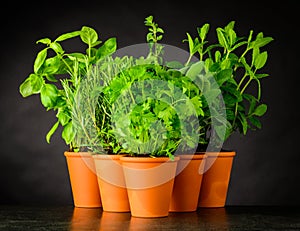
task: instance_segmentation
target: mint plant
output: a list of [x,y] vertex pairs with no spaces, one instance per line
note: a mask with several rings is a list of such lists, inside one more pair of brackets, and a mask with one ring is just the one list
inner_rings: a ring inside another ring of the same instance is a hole
[[[74,101],[74,96],[79,87],[82,80],[91,67],[99,60],[112,53],[116,50],[116,38],[109,38],[103,44],[99,39],[97,32],[92,27],[83,26],[81,30],[65,33],[59,36],[53,41],[49,38],[44,38],[36,41],[46,46],[37,55],[33,67],[33,72],[23,81],[19,87],[19,91],[24,98],[39,93],[41,102],[47,111],[52,110],[57,111],[56,115],[57,121],[48,132],[45,139],[49,143],[52,136],[60,124],[63,128],[62,137],[69,147],[70,151],[74,151],[78,150],[78,146],[74,140],[76,130],[73,129],[71,112]],[[69,53],[63,48],[62,43],[78,36],[86,49],[83,53],[77,52]]]
[[[249,129],[260,129],[262,126],[260,119],[267,111],[267,104],[263,103],[261,97],[261,82],[264,77],[270,76],[266,73],[261,72],[267,61],[268,55],[267,51],[262,51],[263,47],[271,42],[273,38],[264,36],[263,32],[259,32],[255,37],[253,30],[250,30],[249,35],[245,37],[239,37],[234,29],[235,21],[231,21],[223,28],[219,27],[216,29],[217,39],[217,44],[211,44],[206,40],[210,25],[207,23],[197,29],[198,35],[195,39],[188,32],[187,37],[184,41],[188,42],[190,57],[184,66],[191,66],[190,60],[193,55],[198,55],[200,62],[205,62],[205,67],[208,72],[212,73],[221,90],[226,108],[226,120],[227,118],[225,140],[229,138],[236,130],[245,136]],[[212,131],[211,123],[204,119],[200,123],[206,127],[206,131]],[[206,118],[210,118],[210,112],[208,107],[204,108]],[[251,90],[247,91],[252,83],[257,91],[253,94]],[[212,132],[218,133],[218,129]],[[205,97],[201,100],[205,101]],[[209,138],[208,135],[206,144]]]

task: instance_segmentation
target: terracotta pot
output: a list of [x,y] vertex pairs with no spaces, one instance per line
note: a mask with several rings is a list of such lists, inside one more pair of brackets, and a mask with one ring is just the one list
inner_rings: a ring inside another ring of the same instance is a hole
[[196,154],[194,155],[179,155],[180,159],[177,165],[177,174],[175,178],[173,191],[169,211],[172,212],[192,212],[197,210],[198,206],[198,202],[203,173],[206,157],[206,155],[202,154]]
[[207,157],[202,182],[199,198],[198,207],[225,207],[226,200],[230,179],[233,159],[236,154],[234,151],[225,152],[221,151],[222,152],[206,152]]
[[159,157],[155,158],[149,157],[121,157],[120,159],[122,163],[131,211],[131,215],[135,217],[164,217],[168,216],[170,203],[174,182],[174,176],[175,178],[177,163],[180,157],[175,157],[173,161],[166,157]]
[[95,168],[94,161],[91,154],[87,152],[69,152],[65,151],[64,154],[66,158],[68,169],[73,198],[73,200],[75,207],[101,207],[101,201],[96,172]]
[[98,178],[98,182],[102,203],[103,211],[110,212],[129,212],[130,210],[129,202],[124,177],[122,166],[120,160],[121,155],[93,155],[94,160],[97,174]]

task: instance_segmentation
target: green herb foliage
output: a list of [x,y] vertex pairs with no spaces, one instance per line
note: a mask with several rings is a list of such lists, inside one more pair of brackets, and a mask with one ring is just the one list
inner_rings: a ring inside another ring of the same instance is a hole
[[[270,75],[262,72],[263,68],[266,64],[268,56],[267,51],[262,51],[262,48],[271,42],[274,38],[265,36],[261,31],[255,37],[252,29],[246,37],[239,37],[234,29],[235,21],[231,21],[223,28],[219,27],[216,29],[217,39],[217,44],[211,44],[206,40],[210,25],[207,23],[197,29],[198,35],[194,40],[188,32],[187,37],[184,41],[188,42],[190,57],[186,62],[186,66],[190,66],[190,60],[193,55],[198,55],[200,60],[204,62],[207,70],[212,73],[221,90],[226,109],[226,117],[230,126],[227,125],[225,140],[236,130],[245,135],[249,129],[260,129],[262,126],[259,118],[263,116],[267,110],[267,104],[263,103],[261,97],[261,83],[262,79]],[[211,123],[206,123],[207,131],[211,129]],[[249,89],[251,84],[257,84],[252,86],[257,91],[253,93],[253,89]],[[209,116],[209,111],[205,109],[205,114]]]
[[[39,93],[42,105],[48,110],[55,110],[57,120],[46,136],[47,143],[59,126],[63,126],[62,137],[74,152],[83,147],[89,149],[93,152],[114,154],[127,153],[134,155],[167,156],[172,157],[176,152],[181,153],[191,151],[198,145],[198,150],[204,150],[212,139],[216,148],[220,149],[224,141],[237,131],[246,136],[248,129],[260,129],[262,125],[259,119],[267,112],[267,104],[263,103],[261,81],[269,75],[263,72],[269,54],[262,49],[272,41],[273,37],[266,37],[261,31],[254,36],[254,31],[250,30],[248,36],[240,37],[235,30],[235,21],[231,21],[223,28],[216,28],[216,43],[212,44],[207,40],[210,26],[207,22],[197,29],[197,35],[194,39],[190,33],[186,33],[187,38],[182,41],[188,43],[189,56],[184,64],[176,61],[164,62],[163,58],[164,48],[159,42],[163,39],[164,30],[160,28],[151,15],[146,17],[144,23],[148,30],[146,40],[149,46],[148,56],[136,58],[128,56],[114,58],[110,55],[116,51],[116,38],[109,38],[104,42],[100,41],[97,33],[93,28],[84,26],[79,30],[60,35],[53,41],[47,37],[36,41],[46,47],[37,54],[33,67],[33,72],[20,84],[19,91],[24,98]],[[66,40],[78,37],[85,47],[85,52],[67,53],[62,45]],[[196,62],[191,62],[196,55],[200,59]]]
[[201,108],[202,104],[199,93],[198,87],[188,78],[178,71],[172,70],[162,66],[153,64],[146,65],[136,65],[125,71],[115,78],[109,86],[104,89],[105,94],[114,108],[112,114],[112,120],[116,124],[115,135],[129,153],[133,155],[148,154],[154,156],[172,156],[176,152],[184,152],[197,147],[199,138],[199,117],[203,116],[203,112]]
[[[36,42],[45,45],[45,48],[38,52],[33,65],[33,72],[20,84],[19,91],[24,98],[35,94],[39,94],[42,105],[48,110],[52,110],[56,111],[57,122],[52,127],[46,136],[48,144],[52,135],[57,129],[60,124],[63,128],[62,133],[62,137],[71,150],[77,150],[77,144],[74,143],[75,131],[72,125],[72,117],[71,113],[72,107],[74,101],[73,97],[79,86],[82,79],[90,69],[92,65],[102,58],[112,53],[116,50],[116,38],[108,38],[104,43],[99,40],[97,32],[92,28],[84,25],[80,30],[66,33],[59,36],[53,41],[49,38],[42,38]],[[66,52],[62,45],[65,41],[79,36],[86,49],[84,53],[74,52],[72,53]]]
[[87,78],[83,81],[76,97],[73,109],[74,122],[77,132],[76,138],[81,147],[85,146],[94,153],[106,153],[111,154],[126,153],[133,155],[167,156],[172,157],[176,152],[180,153],[195,149],[198,144],[201,132],[199,125],[200,117],[204,116],[202,105],[200,90],[197,85],[180,71],[160,64],[163,60],[163,47],[156,43],[162,39],[163,30],[154,22],[152,17],[147,17],[145,23],[149,28],[146,41],[150,44],[148,57],[135,58],[126,56],[114,58],[110,56],[98,62],[92,70],[87,74]]

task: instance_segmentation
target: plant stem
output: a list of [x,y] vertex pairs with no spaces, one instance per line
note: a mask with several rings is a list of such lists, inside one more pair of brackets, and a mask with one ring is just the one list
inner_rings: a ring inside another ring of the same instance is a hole
[[261,88],[260,81],[258,79],[254,79],[257,81],[258,87],[258,93],[257,100],[260,100],[261,96]]
[[192,56],[191,52],[189,56],[189,57],[185,64],[186,67],[190,62],[192,57]]
[[[250,49],[247,47],[246,49],[240,57],[239,56],[238,62],[241,62],[241,59],[247,54]],[[237,66],[235,66],[234,71],[237,71],[235,70],[239,67]]]
[[244,86],[242,90],[241,91],[241,95],[242,95],[250,83],[253,79],[254,78],[250,77],[246,84]]
[[72,76],[73,74],[73,70],[72,69],[64,59],[62,56],[61,59],[67,67],[71,73]]
[[244,75],[239,83],[237,87],[237,90],[240,89],[241,86],[246,77],[248,76],[246,72],[245,71]]

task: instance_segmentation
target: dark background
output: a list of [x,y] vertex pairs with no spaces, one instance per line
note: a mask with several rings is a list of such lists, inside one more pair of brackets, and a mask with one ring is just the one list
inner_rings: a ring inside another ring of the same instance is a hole
[[[1,8],[1,71],[0,78],[1,82],[0,97],[1,106],[0,121],[0,204],[72,204],[72,197],[64,153],[67,148],[60,136],[60,130],[53,136],[51,144],[46,144],[45,135],[55,121],[55,113],[51,111],[47,112],[41,104],[37,95],[23,99],[19,93],[19,84],[33,71],[33,63],[37,53],[42,48],[34,42],[43,37],[55,38],[62,33],[80,29],[84,25],[90,26],[96,29],[102,41],[113,36],[117,37],[119,48],[138,43],[145,42],[146,29],[143,22],[145,17],[151,14],[161,27],[165,29],[164,43],[187,49],[182,42],[188,32],[195,34],[196,28],[207,22],[211,24],[210,35],[218,25],[222,27],[232,20],[236,21],[236,31],[241,35],[247,35],[251,28],[256,33],[262,31],[267,36],[272,36],[275,40],[267,46],[269,57],[265,71],[271,75],[262,81],[262,99],[268,106],[268,111],[262,120],[263,127],[260,131],[250,132],[245,137],[235,133],[223,146],[238,151],[234,160],[230,185],[227,201],[227,205],[300,205],[299,130],[299,105],[298,86],[300,77],[298,73],[299,41],[297,35],[299,31],[299,17],[296,5],[288,1],[278,3],[258,1],[225,1],[200,1],[195,2],[187,1],[176,2],[172,1],[121,2],[111,1],[104,3],[100,1],[58,2],[53,1],[30,4],[9,2]],[[76,42],[70,46],[74,50]]]

